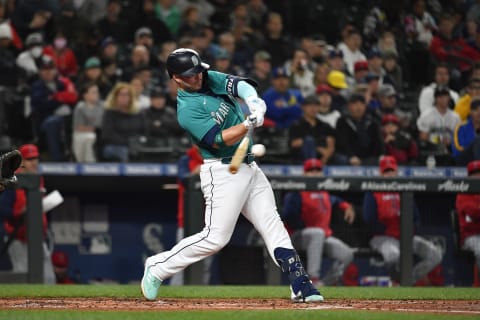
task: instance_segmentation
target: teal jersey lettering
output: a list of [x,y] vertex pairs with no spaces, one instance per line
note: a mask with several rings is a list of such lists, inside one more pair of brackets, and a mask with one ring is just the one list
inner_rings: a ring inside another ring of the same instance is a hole
[[217,149],[202,143],[203,138],[214,126],[218,126],[221,131],[243,122],[245,117],[242,112],[239,104],[235,98],[227,93],[226,87],[227,83],[227,75],[216,71],[208,71],[208,78],[203,80],[207,82],[208,91],[204,92],[188,92],[183,90],[179,90],[177,96],[177,116],[179,124],[188,132],[193,143],[199,146],[203,159],[230,157],[234,154],[237,145],[227,146]]

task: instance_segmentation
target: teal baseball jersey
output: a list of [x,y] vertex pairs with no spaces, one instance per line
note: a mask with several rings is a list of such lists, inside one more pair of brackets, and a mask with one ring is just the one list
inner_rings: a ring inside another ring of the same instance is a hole
[[177,116],[179,124],[187,131],[191,138],[193,143],[199,146],[202,155],[204,159],[231,157],[234,153],[238,144],[230,146],[224,146],[218,149],[202,143],[203,138],[214,126],[218,126],[221,131],[243,122],[245,118],[240,106],[235,97],[228,93],[227,86],[229,82],[226,74],[214,71],[208,71],[208,77],[203,80],[207,82],[206,88],[199,92],[189,92],[182,90],[178,90],[177,103]]

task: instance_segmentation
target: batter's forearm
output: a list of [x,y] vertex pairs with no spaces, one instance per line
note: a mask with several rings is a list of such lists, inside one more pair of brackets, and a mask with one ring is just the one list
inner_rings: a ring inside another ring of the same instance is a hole
[[221,134],[225,145],[229,146],[233,145],[239,141],[244,137],[247,132],[247,129],[243,123],[238,124],[222,131]]

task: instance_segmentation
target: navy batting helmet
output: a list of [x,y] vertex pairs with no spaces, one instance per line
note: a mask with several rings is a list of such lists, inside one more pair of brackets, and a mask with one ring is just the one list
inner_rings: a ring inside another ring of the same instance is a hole
[[184,48],[179,48],[170,53],[167,59],[167,70],[171,79],[174,74],[182,76],[191,76],[202,72],[210,68],[210,66],[202,61],[199,55],[195,50]]

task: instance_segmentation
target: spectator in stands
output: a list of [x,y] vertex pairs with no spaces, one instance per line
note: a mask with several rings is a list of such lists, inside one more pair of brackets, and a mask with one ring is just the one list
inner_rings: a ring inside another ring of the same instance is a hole
[[73,126],[72,147],[73,153],[77,162],[96,162],[95,145],[97,138],[97,132],[101,126],[104,109],[100,99],[99,87],[93,82],[88,82],[83,84],[80,90],[80,95],[81,99],[75,107],[73,115]]
[[[450,71],[448,65],[444,63],[440,63],[435,66],[433,82],[430,85],[423,87],[420,93],[418,102],[420,114],[422,114],[431,109],[434,108],[434,92],[437,87],[448,87],[450,79]],[[450,96],[454,104],[456,104],[459,98],[459,96],[457,92],[451,89],[449,89]]]
[[331,105],[333,110],[338,110],[339,112],[343,112],[347,103],[346,98],[342,95],[342,91],[348,88],[348,85],[346,81],[346,77],[344,73],[336,70],[329,71],[327,78],[327,83],[330,87],[332,92],[332,103]]
[[348,32],[343,42],[338,45],[338,49],[340,49],[343,53],[343,58],[346,65],[346,69],[350,75],[354,75],[354,66],[355,62],[360,61],[364,61],[368,59],[365,56],[361,51],[362,45],[362,36],[358,30],[353,29]]
[[386,51],[382,53],[383,63],[383,67],[385,71],[385,75],[387,76],[397,92],[399,92],[399,95],[403,95],[403,72],[402,68],[398,63],[398,55],[393,51]]
[[383,115],[387,114],[391,114],[395,113],[397,104],[397,93],[394,87],[390,84],[384,84],[379,87],[378,93],[378,100],[379,104],[377,109],[371,110],[376,119],[381,122]]
[[291,60],[287,61],[286,65],[287,71],[290,75],[290,80],[292,87],[299,89],[303,97],[309,96],[315,93],[315,88],[313,80],[314,75],[313,71],[309,67],[309,58],[306,51],[300,49],[296,49]]
[[220,72],[225,73],[238,75],[237,71],[232,68],[231,63],[231,59],[230,55],[225,49],[221,48],[219,48],[216,53],[215,56],[214,64],[214,69]]
[[101,61],[96,57],[89,57],[86,61],[80,74],[78,77],[76,84],[76,86],[79,92],[85,84],[92,82],[96,84],[99,90],[100,94],[100,98],[103,100],[106,96],[111,88],[107,80],[102,71]]
[[167,0],[157,0],[155,4],[154,11],[157,19],[162,20],[165,24],[170,32],[170,34],[174,37],[178,36],[178,32],[181,22],[182,16],[181,18],[181,13],[175,1]]
[[155,8],[155,0],[144,0],[140,12],[133,23],[132,31],[134,30],[138,30],[142,27],[146,27],[152,30],[153,40],[157,45],[159,45],[165,42],[172,41],[173,37],[170,31],[165,24],[163,20],[156,17]]
[[125,44],[129,41],[131,41],[131,33],[129,33],[129,27],[128,20],[121,18],[122,5],[120,0],[108,0],[106,9],[106,13],[104,17],[97,21],[96,26],[100,33],[103,39],[109,37],[113,38],[121,44]]
[[13,25],[19,34],[20,38],[25,39],[27,35],[35,32],[48,33],[51,31],[51,27],[52,9],[46,1],[23,1],[15,3],[15,7],[11,17]]
[[[371,229],[373,236],[370,241],[370,247],[381,254],[386,265],[391,268],[396,268],[398,271],[400,254],[400,207],[400,193],[396,192],[367,192],[364,197],[363,204],[363,209],[364,221]],[[413,253],[417,256],[419,260],[413,267],[413,281],[412,285],[424,277],[435,267],[442,261],[442,253],[440,248],[424,238],[415,234],[412,240],[413,244]],[[398,167],[395,158],[391,156],[385,156],[380,159],[379,169],[381,176],[387,178],[398,176]],[[417,228],[421,220],[417,206],[414,203],[413,213],[414,219],[414,224]]]
[[[218,49],[224,49],[230,54],[231,58],[231,63],[232,67],[235,71],[235,75],[244,75],[246,71],[251,70],[252,66],[253,50],[248,46],[240,40],[236,39],[233,33],[229,31],[223,32],[218,36]],[[209,56],[206,51],[201,57],[205,56],[208,62]],[[205,48],[201,49],[204,50]]]
[[316,95],[306,96],[301,105],[303,113],[302,117],[290,126],[289,131],[289,141],[292,158],[295,162],[303,163],[306,159],[313,158],[317,158],[321,159],[323,163],[328,163],[333,157],[335,150],[335,132],[331,126],[319,120],[317,116],[320,106],[320,101]]
[[149,61],[152,66],[155,66],[157,61],[156,57],[158,53],[158,49],[154,41],[153,34],[152,30],[147,27],[141,27],[135,31],[134,41],[130,47],[134,47],[138,45],[143,45],[148,50],[149,54]]
[[385,154],[394,157],[399,164],[415,164],[418,158],[418,148],[416,143],[412,136],[407,132],[399,127],[399,119],[394,113],[390,113],[388,114],[384,114],[381,119],[383,140],[385,147]]
[[480,78],[471,78],[468,83],[465,94],[458,100],[455,106],[454,110],[460,117],[462,121],[466,121],[470,113],[470,107],[472,99],[480,98]]
[[21,52],[16,59],[16,64],[25,74],[27,82],[30,83],[37,79],[38,73],[37,61],[42,57],[44,41],[43,43],[43,36],[39,33],[32,33],[26,38],[25,45],[26,46],[25,51]]
[[105,102],[105,111],[102,119],[101,132],[102,155],[103,159],[125,162],[129,162],[129,145],[130,141],[144,134],[144,124],[143,117],[138,112],[138,107],[136,106],[135,95],[131,86],[127,83],[119,82],[115,86],[110,93]]
[[435,20],[431,14],[426,11],[426,0],[415,0],[412,4],[412,13],[405,16],[403,20],[404,30],[406,37],[406,43],[408,50],[406,50],[406,59],[412,79],[415,84],[422,84],[426,82],[426,77],[429,60],[429,49],[433,36],[433,32],[437,30],[437,26]]
[[75,282],[69,277],[68,273],[69,259],[67,253],[66,253],[62,251],[57,251],[57,250],[52,253],[52,254],[51,258],[55,276],[56,282],[58,284],[74,284]]
[[[476,269],[477,274],[476,279],[480,279],[480,194],[468,194],[462,193],[457,195],[456,200],[456,214],[458,215],[460,239],[459,240],[459,248],[473,252],[476,261],[477,271]],[[475,160],[468,163],[467,168],[468,176],[477,180],[480,176],[480,160]],[[473,285],[479,287],[480,285],[478,282]]]
[[55,36],[53,40],[52,44],[44,48],[44,54],[48,55],[55,61],[59,74],[65,77],[68,77],[72,79],[76,77],[78,70],[78,66],[76,57],[74,52],[68,45],[68,40],[62,31],[58,31]]
[[369,72],[366,76],[364,80],[364,81],[367,85],[368,97],[369,97],[368,102],[366,101],[368,109],[372,111],[376,110],[380,107],[380,103],[378,95],[378,93],[380,86],[380,75],[379,75],[375,73]]
[[[460,84],[461,78],[460,74],[464,77],[469,73],[473,63],[480,59],[480,53],[476,51],[466,44],[466,42],[460,37],[454,34],[453,31],[456,23],[452,16],[448,14],[444,14],[440,19],[439,26],[439,33],[433,37],[430,47],[430,51],[434,57],[438,62],[447,62],[452,66],[455,77],[453,80],[453,84],[457,83]],[[457,89],[461,88],[453,85],[451,86]]]
[[64,0],[60,5],[60,12],[53,17],[53,28],[56,32],[61,31],[69,42],[70,46],[74,51],[79,50],[85,45],[89,36],[93,29],[92,23],[85,17],[81,15],[75,10],[74,1],[72,0]]
[[109,60],[114,61],[118,63],[124,63],[120,57],[118,44],[114,38],[112,37],[106,37],[101,41],[99,50],[100,52],[100,56],[99,56],[101,60]]
[[203,27],[203,25],[200,21],[199,13],[199,9],[196,6],[190,5],[182,12],[182,17],[181,22],[178,33],[178,37],[180,37],[191,34],[194,31]]
[[325,38],[322,34],[318,34],[314,35],[301,35],[299,47],[307,53],[308,57],[310,57],[309,64],[309,69],[314,70],[317,64],[324,63],[326,62],[326,56],[328,55],[327,44]]
[[[334,235],[330,225],[332,214],[337,207],[343,211],[344,220],[350,224],[355,220],[355,212],[353,206],[339,197],[332,195],[327,191],[304,191],[300,192],[289,192],[285,195],[282,213],[282,218],[286,224],[287,230],[291,233],[292,243],[296,249],[306,250],[307,271],[311,276],[311,280],[315,286],[326,285],[338,285],[346,267],[353,261],[353,249]],[[323,169],[322,161],[312,157],[304,162],[304,175],[308,177],[321,177]],[[324,252],[333,262],[329,270],[321,277],[322,259]]]
[[166,67],[166,61],[169,54],[176,49],[177,49],[177,43],[174,41],[166,41],[168,42],[161,43],[159,52],[157,56],[158,72],[158,85],[163,87],[167,86],[170,81]]
[[149,108],[151,104],[150,97],[145,94],[144,91],[144,85],[140,77],[136,76],[131,79],[130,84],[130,85],[133,90],[134,94],[134,98],[136,102],[136,105],[140,111]]
[[302,110],[300,104],[302,103],[303,99],[301,92],[297,89],[290,88],[289,83],[289,76],[286,69],[282,67],[278,67],[272,70],[272,86],[264,93],[262,97],[267,106],[267,110],[265,116],[267,118],[274,122],[274,127],[284,129],[289,127],[298,119],[302,116]]
[[437,151],[442,154],[449,154],[453,133],[456,127],[461,121],[459,116],[449,108],[451,98],[449,88],[441,87],[436,87],[434,95],[434,108],[430,109],[422,114],[420,116],[417,120],[417,127],[419,131],[419,139],[422,145],[429,142],[436,146],[437,146]]
[[[0,196],[0,215],[3,219],[5,232],[9,239],[7,241],[9,255],[12,266],[14,272],[24,273],[28,271],[28,248],[26,240],[26,226],[25,215],[28,209],[27,204],[26,191],[21,188],[16,189],[12,188],[3,191]],[[39,154],[38,148],[32,144],[26,144],[19,147],[19,150],[22,156],[22,163],[15,173],[32,174],[38,174]],[[42,246],[43,254],[43,271],[44,283],[49,284],[55,284],[55,279],[49,249],[47,243],[43,241]],[[47,236],[48,223],[46,214],[42,212],[42,227],[44,240]],[[45,193],[43,177],[40,182],[40,192]]]
[[277,67],[283,65],[292,55],[292,46],[291,42],[283,33],[283,20],[281,15],[277,13],[272,12],[268,14],[266,25],[265,35],[265,39],[262,45],[261,44],[261,49],[266,51],[270,54],[272,58],[271,62],[273,67]]
[[379,76],[379,84],[381,85],[384,83],[391,83],[391,81],[386,75],[386,73],[383,67],[383,59],[382,54],[378,48],[373,48],[368,52],[367,56],[368,62],[369,72],[376,74]]
[[9,87],[15,87],[18,83],[19,71],[16,65],[16,50],[13,45],[12,40],[12,32],[10,27],[8,23],[2,23],[0,26],[0,86]]
[[368,61],[365,61],[361,60],[354,63],[354,72],[353,76],[354,80],[354,84],[357,84],[364,83],[365,79],[365,78],[369,72],[369,66]]
[[145,134],[147,138],[157,138],[178,137],[185,131],[180,127],[176,118],[176,109],[173,107],[166,104],[166,95],[164,90],[158,87],[153,89],[150,95],[150,107],[146,109],[142,112],[145,119]]
[[327,61],[329,65],[331,70],[334,70],[339,71],[344,73],[346,72],[346,68],[345,63],[343,59],[344,56],[342,51],[339,49],[335,49],[335,48],[329,51]]
[[143,44],[134,46],[130,55],[130,59],[126,65],[126,66],[122,67],[123,72],[122,73],[122,77],[123,81],[129,82],[132,78],[137,70],[146,66],[150,66],[150,54],[147,48]]
[[32,84],[30,94],[31,100],[32,116],[34,124],[36,138],[45,137],[49,153],[50,159],[54,161],[65,161],[65,125],[66,117],[71,115],[71,108],[77,101],[78,96],[74,85],[68,78],[58,75],[55,63],[50,56],[43,55],[39,62],[39,79]]
[[341,115],[341,113],[337,110],[333,110],[331,106],[332,100],[332,90],[328,85],[324,84],[320,85],[316,88],[316,94],[318,97],[320,104],[317,116],[318,119],[328,124],[335,129],[337,122]]
[[314,70],[314,75],[313,82],[315,86],[315,88],[319,86],[320,85],[327,85],[327,78],[330,71],[330,67],[326,61],[324,61],[316,64],[316,66]]
[[271,81],[271,58],[270,54],[266,51],[260,50],[255,53],[254,58],[253,68],[250,72],[247,77],[253,80],[258,84],[257,88],[257,92],[261,95],[270,87]]
[[458,124],[454,131],[452,142],[452,155],[457,165],[465,165],[474,160],[480,160],[480,137],[477,132],[480,130],[480,99],[477,98],[471,101],[470,114],[466,122]]
[[351,165],[371,165],[378,163],[378,157],[384,153],[384,148],[379,125],[370,114],[366,112],[367,108],[365,99],[363,95],[356,94],[352,94],[348,101],[346,114],[339,118],[336,128],[336,150],[339,155],[345,159],[345,161]]

